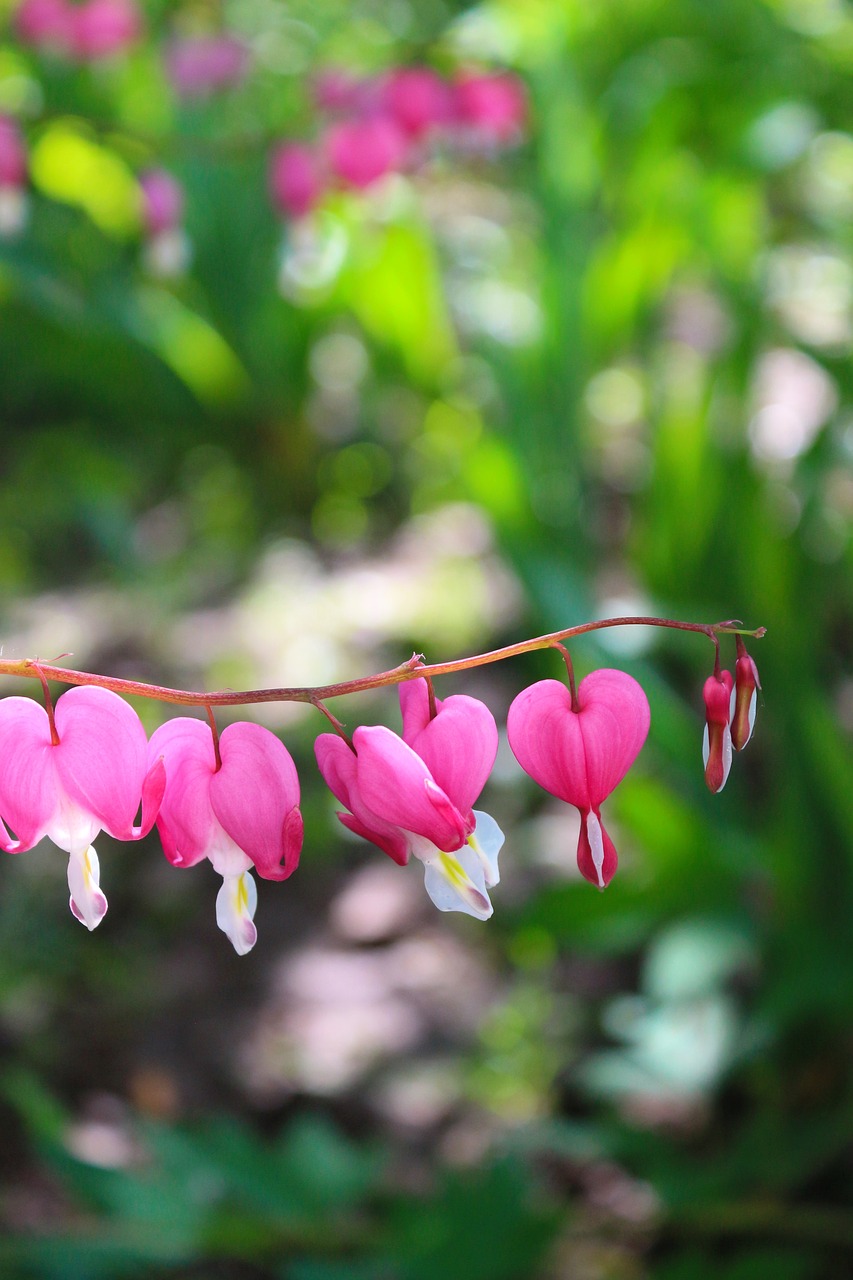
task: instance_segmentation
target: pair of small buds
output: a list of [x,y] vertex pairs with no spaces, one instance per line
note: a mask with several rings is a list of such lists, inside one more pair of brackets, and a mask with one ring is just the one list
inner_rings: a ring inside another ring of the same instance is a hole
[[703,749],[706,783],[713,794],[721,791],[726,783],[732,762],[732,751],[742,751],[751,738],[755,721],[757,692],[761,687],[755,662],[747,653],[741,637],[737,636],[737,658],[734,678],[728,670],[718,670],[706,680],[703,691],[706,713]]

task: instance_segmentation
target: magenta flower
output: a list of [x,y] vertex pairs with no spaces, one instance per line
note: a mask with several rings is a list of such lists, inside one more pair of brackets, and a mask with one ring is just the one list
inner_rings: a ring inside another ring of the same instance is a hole
[[25,145],[18,126],[13,118],[0,114],[0,191],[7,188],[18,189],[25,185],[27,177],[27,161]]
[[432,130],[446,124],[450,116],[451,98],[449,87],[439,74],[427,67],[413,67],[397,68],[389,74],[382,87],[382,102],[385,109],[394,121],[406,135],[413,139],[419,139]]
[[180,224],[183,215],[184,201],[183,189],[178,181],[166,169],[151,169],[140,175],[139,181],[142,203],[142,215],[146,233],[150,236],[156,236],[176,229]]
[[247,48],[236,36],[226,33],[173,40],[167,47],[164,56],[167,75],[176,93],[183,99],[203,98],[239,83],[245,76],[249,68],[250,56]]
[[279,211],[289,218],[297,219],[306,216],[317,204],[322,194],[323,185],[318,160],[311,148],[304,144],[296,143],[283,143],[274,149],[270,158],[269,175],[269,189],[274,204]]
[[141,17],[134,0],[87,0],[83,4],[69,8],[72,54],[81,61],[94,61],[112,56],[123,51],[138,40],[142,32]]
[[343,826],[375,844],[403,866],[412,854],[424,864],[426,890],[439,910],[458,910],[484,920],[493,913],[487,889],[499,882],[497,859],[504,837],[490,815],[472,809],[494,763],[498,739],[494,718],[482,702],[460,694],[435,703],[436,714],[431,719],[427,683],[416,679],[399,687],[404,724],[403,739],[383,726],[359,727],[353,735],[353,750],[337,734],[321,734],[315,745],[318,767],[334,795],[350,812],[337,814]]
[[734,688],[735,692],[734,705],[731,717],[731,731],[732,745],[735,750],[740,751],[748,744],[753,732],[756,714],[757,692],[761,687],[756,665],[744,648],[736,660]]
[[149,748],[149,760],[165,763],[166,785],[157,823],[166,857],[174,866],[190,867],[207,857],[224,880],[216,901],[217,925],[226,933],[238,954],[246,954],[258,939],[253,919],[257,903],[257,890],[249,870],[253,865],[264,879],[285,880],[298,866],[303,834],[298,776],[290,754],[278,738],[264,727],[243,721],[226,726],[219,741],[221,765],[218,769],[211,729],[201,720],[183,717],[168,721],[153,733]]
[[618,860],[616,850],[601,821],[600,806],[629,770],[647,737],[650,720],[649,704],[640,685],[624,672],[603,668],[588,674],[578,687],[576,709],[569,689],[557,680],[543,680],[522,691],[511,704],[507,724],[510,746],[523,769],[548,792],[577,807],[582,818],[577,854],[578,866],[584,878],[603,889],[615,874]]
[[365,189],[391,172],[402,168],[406,155],[406,142],[403,134],[393,121],[381,115],[341,122],[330,126],[325,137],[325,152],[330,171],[345,184],[360,189]]
[[732,737],[730,722],[735,699],[733,677],[729,671],[724,670],[709,677],[704,684],[703,695],[706,708],[706,722],[703,741],[703,757],[705,768],[705,780],[712,793],[721,792],[727,780],[732,762]]
[[39,49],[50,49],[67,54],[70,50],[72,13],[64,0],[22,0],[15,13],[14,21],[17,33],[22,42]]
[[[58,742],[53,742],[48,714],[37,702],[20,696],[0,700],[0,847],[11,853],[25,851],[46,837],[69,854],[68,878],[71,911],[92,931],[107,911],[107,901],[99,886],[99,861],[92,843],[101,830],[120,840],[135,840],[148,833],[157,814],[166,781],[162,763],[147,764],[147,739],[142,725],[134,710],[115,693],[96,687],[76,687],[63,694],[56,704],[55,723]],[[132,825],[141,802],[142,826]],[[5,824],[18,836],[12,839]]]
[[454,115],[458,123],[476,139],[503,145],[516,141],[521,137],[527,120],[527,98],[523,81],[509,73],[492,74],[464,74],[453,85]]

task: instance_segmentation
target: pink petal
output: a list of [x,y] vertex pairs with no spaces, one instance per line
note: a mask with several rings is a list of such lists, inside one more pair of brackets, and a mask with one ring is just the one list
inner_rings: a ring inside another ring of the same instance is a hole
[[648,701],[642,687],[628,674],[618,670],[602,669],[591,672],[581,683],[578,689],[581,725],[586,755],[588,780],[593,806],[599,805],[624,777],[636,758],[646,739],[650,723],[650,711]]
[[218,828],[210,800],[210,786],[216,764],[211,729],[202,721],[187,717],[177,717],[160,726],[152,736],[149,746],[150,777],[158,762],[163,762],[166,778],[165,790],[156,823],[166,856],[174,865],[185,867],[194,865],[205,857]]
[[608,885],[617,870],[618,858],[615,848],[600,819],[600,815],[594,811],[581,814],[581,826],[577,852],[577,862],[582,875],[591,883],[602,889]]
[[392,824],[425,837],[442,850],[448,852],[458,849],[465,841],[468,831],[464,817],[435,781],[421,758],[400,738],[383,725],[356,729],[353,739],[358,757],[358,788],[363,801],[374,814]]
[[650,719],[647,698],[638,683],[624,672],[606,669],[591,672],[578,687],[579,712],[572,711],[570,690],[558,680],[540,681],[518,695],[509,709],[508,726],[510,746],[523,768],[548,791],[584,810],[598,807],[628,771],[647,736]]
[[262,726],[246,722],[228,725],[220,737],[221,770],[214,775],[210,787],[210,797],[214,814],[226,832],[252,860],[260,875],[268,879],[283,880],[294,870],[301,847],[301,820],[291,816],[298,807],[300,795],[296,768],[286,748],[276,736]]
[[[483,702],[465,695],[455,695],[441,702],[436,699],[437,715],[429,720],[426,681],[416,680],[408,683],[422,687],[423,693],[407,694],[404,702],[403,685],[401,691],[404,720],[404,740],[424,762],[438,785],[461,813],[467,814],[476,802],[494,764],[498,746],[498,731],[493,716]],[[427,702],[427,719],[423,722],[423,703]]]
[[126,840],[134,838],[133,822],[140,804],[146,769],[147,739],[139,717],[126,701],[111,691],[94,687],[76,687],[63,694],[56,704],[56,724],[61,743],[55,749],[58,774],[66,795],[99,821],[101,826],[116,838]]
[[0,759],[4,763],[0,773],[0,816],[17,834],[17,842],[10,841],[4,827],[0,832],[0,843],[8,853],[29,849],[42,838],[58,806],[60,782],[57,776],[55,750],[51,743],[48,717],[43,707],[30,698],[13,696],[0,700]]
[[320,772],[335,797],[350,810],[352,814],[338,813],[340,822],[354,833],[375,844],[401,866],[408,862],[410,850],[408,840],[399,827],[384,820],[371,812],[363,802],[358,785],[358,761],[356,755],[337,734],[323,734],[315,741],[315,752]]

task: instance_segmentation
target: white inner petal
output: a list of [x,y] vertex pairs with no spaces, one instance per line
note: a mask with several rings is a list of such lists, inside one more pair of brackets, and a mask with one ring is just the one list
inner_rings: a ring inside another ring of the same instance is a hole
[[238,955],[248,954],[257,940],[257,931],[253,921],[257,905],[257,888],[253,878],[246,870],[238,874],[225,877],[216,899],[216,918],[218,927],[227,935]]
[[483,870],[485,884],[491,887],[499,883],[500,877],[498,866],[498,856],[505,840],[504,834],[492,816],[482,811],[473,811],[476,822],[475,829],[468,838],[468,843],[478,857]]
[[248,871],[253,865],[249,857],[226,832],[214,818],[214,829],[211,842],[207,851],[207,855],[215,870],[224,878],[239,876],[243,872]]
[[76,850],[70,854],[67,875],[70,894],[70,906],[73,914],[91,931],[100,923],[107,911],[107,900],[99,886],[99,877],[100,871],[98,857],[93,845],[82,851]]
[[60,792],[59,805],[46,829],[46,836],[58,847],[70,853],[82,853],[87,850],[102,829],[97,818]]
[[590,811],[586,816],[586,828],[591,852],[592,860],[598,876],[599,887],[604,888],[603,868],[605,853],[601,825],[596,815]]

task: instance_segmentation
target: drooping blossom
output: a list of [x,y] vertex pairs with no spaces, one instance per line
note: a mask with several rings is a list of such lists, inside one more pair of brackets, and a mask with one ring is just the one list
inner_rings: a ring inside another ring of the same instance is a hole
[[453,112],[455,121],[467,135],[475,141],[503,145],[520,140],[525,126],[528,112],[526,92],[522,80],[510,73],[478,74],[469,73],[458,76],[453,85]]
[[81,61],[95,61],[113,56],[124,51],[136,42],[142,33],[142,19],[134,0],[87,0],[83,4],[70,7],[71,50],[74,56]]
[[731,736],[733,749],[740,752],[748,744],[753,732],[756,714],[757,692],[761,687],[756,664],[746,651],[739,636],[738,638],[739,655],[736,662],[734,687],[735,691],[734,706],[731,719]]
[[318,158],[310,147],[302,143],[286,142],[275,148],[271,154],[269,172],[269,187],[273,202],[278,211],[292,219],[302,218],[312,211],[322,195],[323,185]]
[[584,878],[603,889],[613,877],[618,863],[616,850],[601,821],[600,806],[627,773],[646,739],[650,721],[649,705],[642,687],[630,676],[618,670],[599,669],[584,677],[577,690],[577,704],[573,708],[570,690],[558,680],[543,680],[522,691],[511,704],[507,724],[510,746],[523,769],[547,791],[578,808],[582,819],[576,859]]
[[0,237],[16,235],[25,225],[27,210],[26,187],[27,175],[27,158],[25,144],[17,124],[11,117],[0,115]]
[[703,694],[706,710],[706,721],[703,740],[703,755],[706,782],[712,793],[717,793],[723,789],[728,777],[732,760],[732,734],[730,724],[734,700],[734,679],[729,671],[723,670],[709,677],[704,683]]
[[418,139],[447,123],[451,112],[451,96],[448,84],[440,75],[428,66],[399,67],[388,74],[382,86],[382,104],[386,112],[406,135],[413,139]]
[[155,274],[162,276],[176,276],[187,267],[190,255],[190,245],[182,224],[184,205],[184,194],[182,186],[174,176],[165,169],[158,168],[144,172],[139,179],[142,224],[146,239],[146,259],[149,269]]
[[204,98],[240,83],[249,69],[250,57],[248,47],[230,32],[207,35],[175,39],[167,45],[164,55],[165,68],[169,80],[178,96],[184,99]]
[[350,811],[337,813],[344,827],[372,842],[403,866],[413,854],[424,864],[425,885],[430,898],[440,910],[456,910],[486,920],[493,912],[487,889],[499,882],[497,860],[504,836],[490,815],[472,809],[494,763],[498,740],[495,722],[486,705],[466,695],[455,695],[443,701],[436,699],[433,717],[426,682],[420,678],[400,685],[400,695],[404,726],[402,738],[384,726],[357,727],[353,735],[353,749],[336,734],[322,734],[314,745],[320,771],[336,798]]
[[166,785],[157,823],[166,857],[174,866],[189,867],[207,858],[224,880],[216,901],[217,925],[226,933],[238,954],[246,954],[258,939],[253,919],[257,902],[257,890],[249,869],[253,866],[264,879],[285,880],[298,866],[303,834],[298,776],[289,752],[275,735],[261,726],[241,721],[227,726],[219,738],[219,768],[210,727],[200,720],[180,716],[163,724],[150,738],[149,761],[165,765]]
[[35,48],[68,54],[71,47],[71,12],[66,0],[23,0],[15,11],[14,24],[18,37],[22,42]]
[[366,118],[342,121],[329,127],[324,140],[325,155],[331,173],[345,184],[360,189],[365,189],[390,173],[401,168],[406,158],[406,142],[403,133],[393,121],[381,115]]
[[[99,886],[99,861],[92,843],[101,830],[120,840],[135,840],[148,833],[155,820],[166,783],[162,762],[147,762],[147,736],[135,711],[115,693],[96,687],[76,687],[61,695],[54,710],[57,742],[53,742],[48,714],[36,701],[23,697],[7,697],[0,702],[0,847],[11,854],[28,850],[45,837],[70,854],[68,868],[71,912],[92,931],[107,911],[107,901]],[[133,825],[141,802],[142,825]]]

